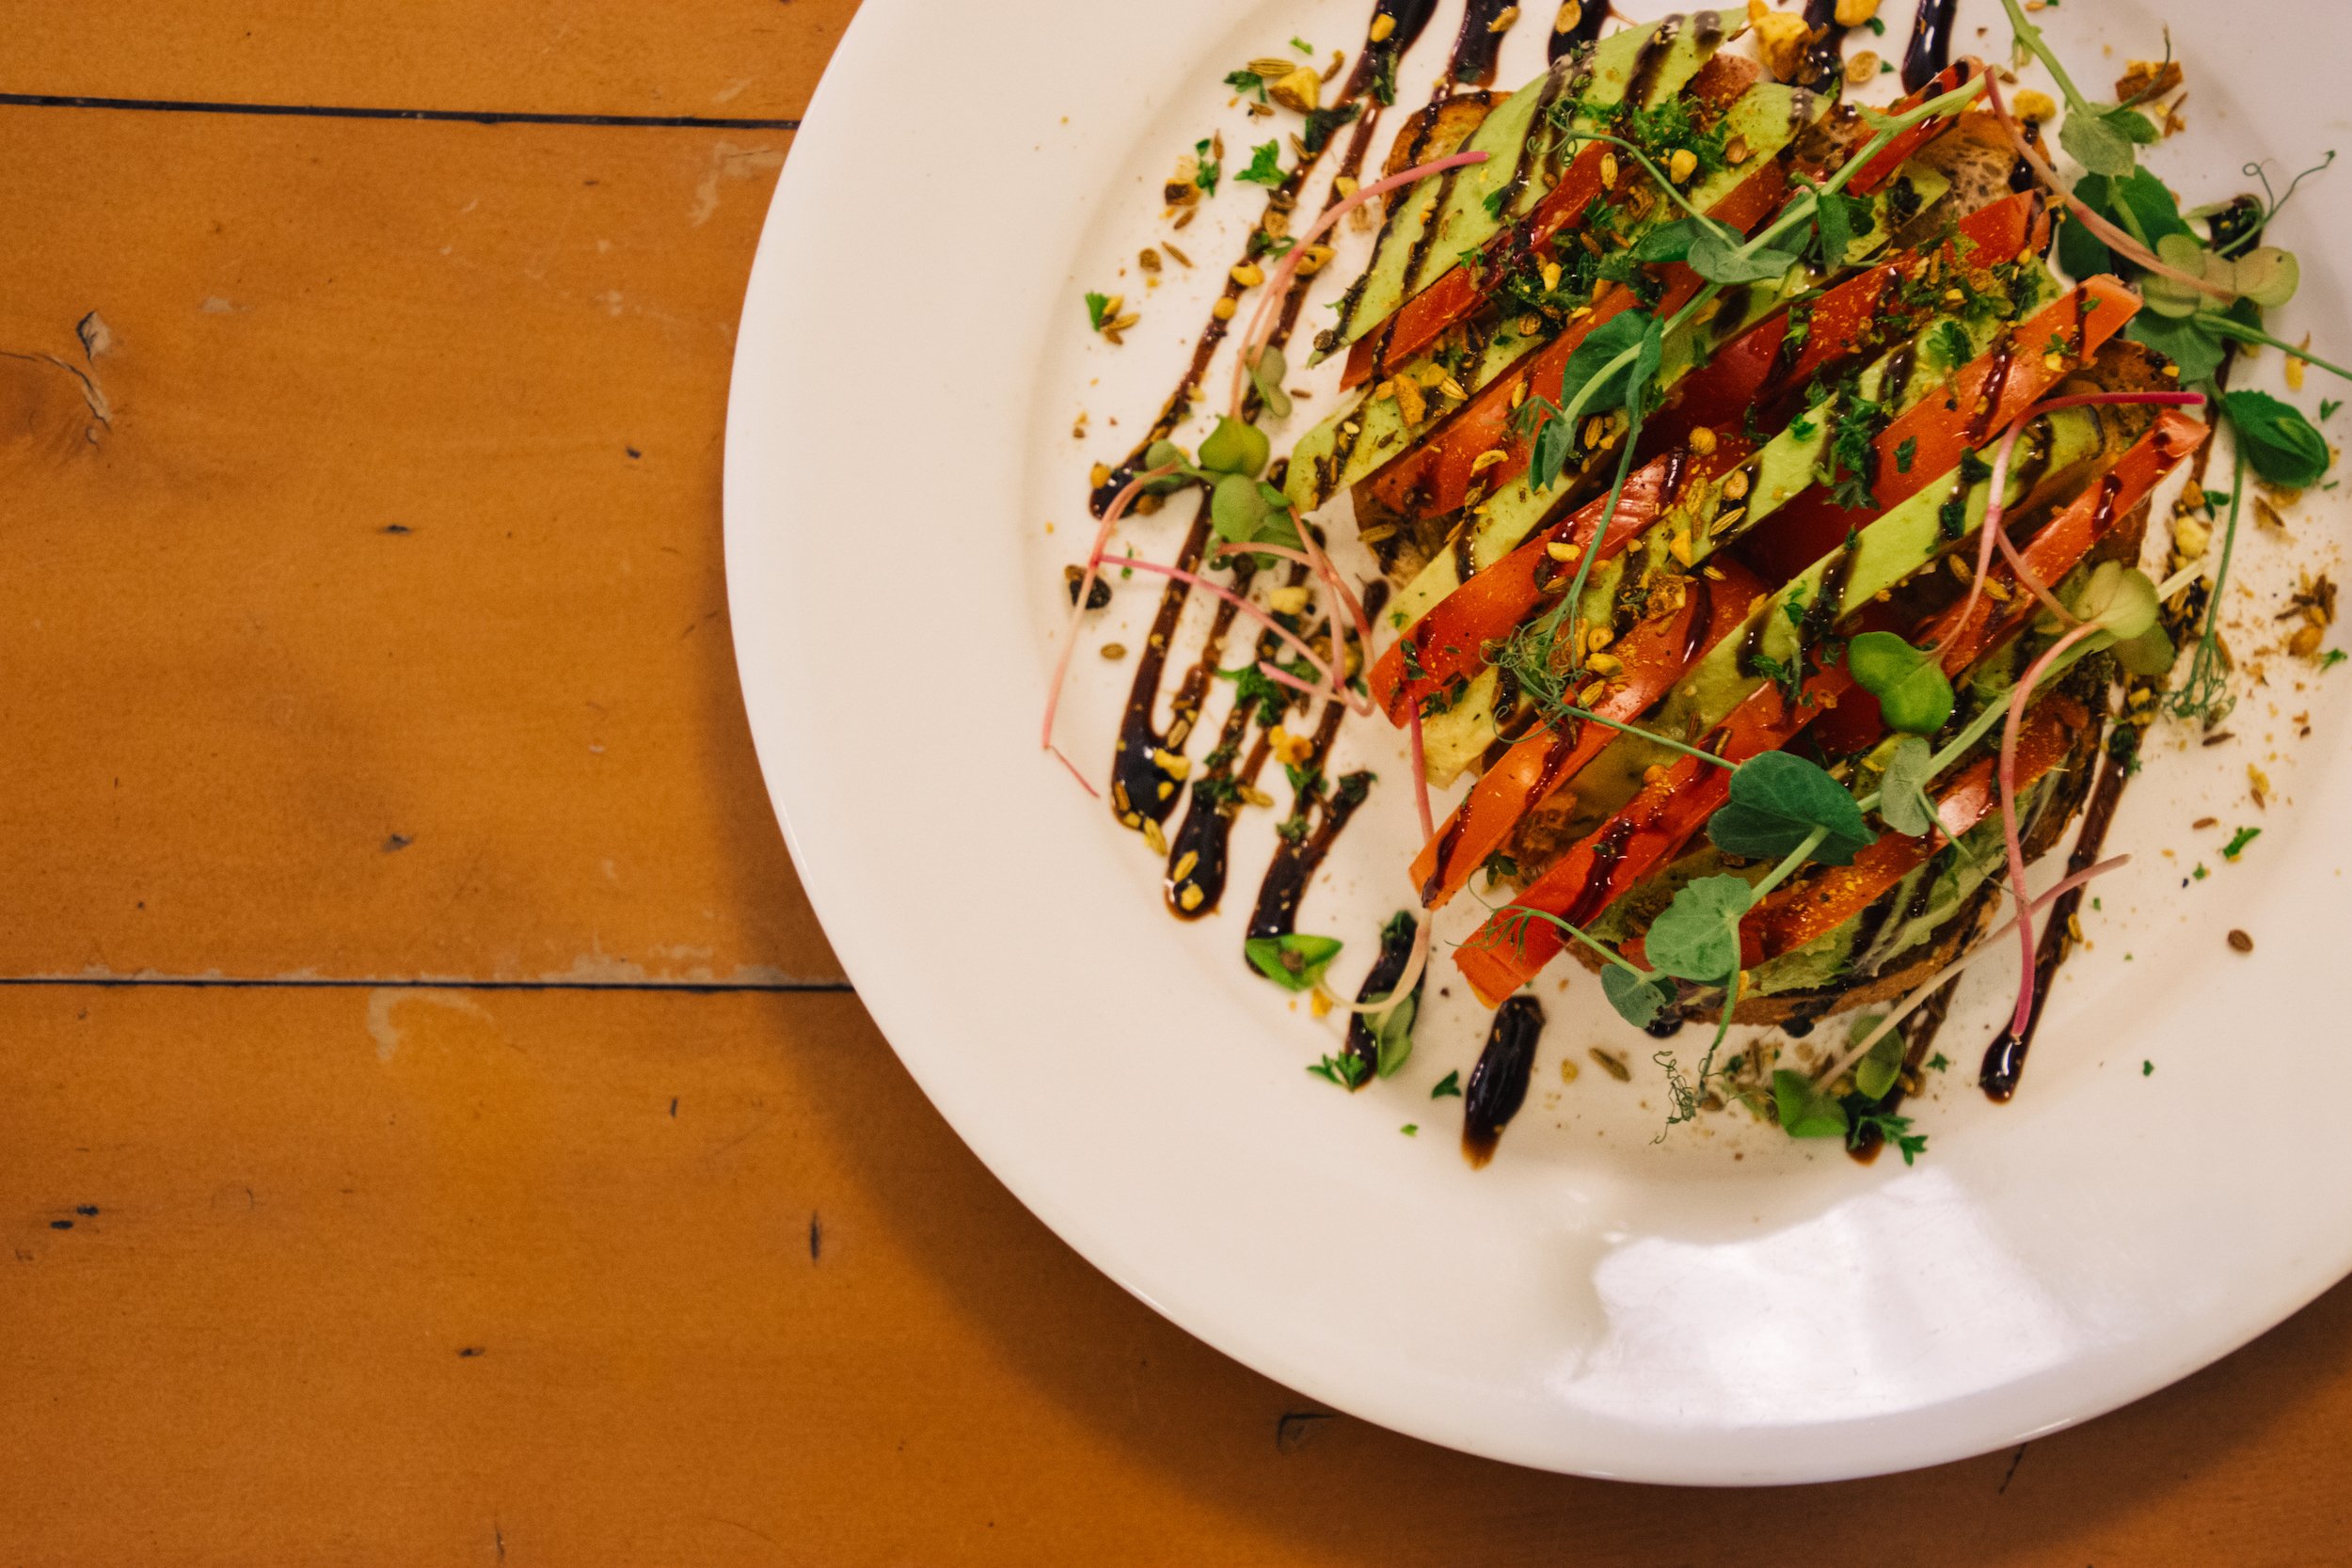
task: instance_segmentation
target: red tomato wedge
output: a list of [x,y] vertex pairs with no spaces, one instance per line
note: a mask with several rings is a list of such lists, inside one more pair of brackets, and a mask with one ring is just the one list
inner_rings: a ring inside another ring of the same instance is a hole
[[[1359,338],[1351,347],[1342,384],[1351,389],[1423,352],[1450,327],[1475,314],[1494,293],[1515,255],[1539,251],[1584,212],[1595,196],[1604,194],[1599,166],[1606,144],[1587,143],[1555,185],[1528,215],[1485,244],[1477,265],[1456,264],[1398,309],[1390,322]],[[1692,77],[1684,93],[1694,104],[1727,107],[1761,76],[1760,69],[1743,57],[1718,54]],[[1889,181],[1905,161],[1952,123],[1941,115],[1904,131],[1848,183],[1851,194],[1868,195]],[[1891,107],[1890,113],[1901,113],[1973,80],[1979,64],[1965,58]],[[1629,159],[1622,159],[1618,182],[1605,192],[1612,197],[1648,177]]]
[[[1456,953],[1456,963],[1489,1007],[1540,972],[1566,940],[1556,927],[1512,913],[1522,907],[1585,926],[1613,901],[1678,854],[1728,796],[1729,771],[1684,756],[1542,875]],[[2068,572],[2209,433],[2201,422],[2169,410],[2114,466],[2038,533],[2023,551],[2028,568],[2047,583]],[[1806,702],[1792,710],[1778,684],[1766,684],[1740,704],[1701,745],[1734,764],[1785,745],[1810,723],[1861,694],[1842,665],[1815,674],[1803,687]],[[1958,609],[1940,618],[1929,635],[1942,637],[1942,668],[1955,677],[2006,636],[2026,625],[2040,606],[1997,566],[2009,601],[1982,596],[1963,626],[1948,626]],[[1876,739],[1876,722],[1853,741],[1855,750]]]
[[[1514,429],[1517,409],[1526,394],[1560,403],[1566,365],[1578,347],[1603,324],[1642,303],[1630,288],[1613,283],[1597,296],[1591,310],[1539,350],[1521,358],[1456,410],[1425,439],[1354,486],[1359,516],[1422,515],[1451,512],[1464,504],[1474,481],[1490,490],[1518,476],[1532,459],[1533,440]],[[1782,206],[1788,190],[1786,166],[1776,163],[1766,166],[1718,202],[1708,215],[1745,234]],[[1696,273],[1678,261],[1660,268],[1661,291],[1653,310],[1662,319],[1687,304],[1706,284]],[[1491,450],[1503,452],[1503,460],[1472,473],[1477,461]]]
[[[1971,262],[1986,267],[2042,247],[2049,222],[2039,197],[2023,193],[1994,203],[1964,219],[1950,241],[1862,274],[1819,300],[1803,350],[1787,368],[1775,370],[1788,325],[1785,314],[1745,334],[1692,376],[1676,404],[1653,418],[1643,441],[1650,460],[1629,476],[1617,518],[1601,546],[1603,561],[1616,555],[1631,533],[1656,519],[1692,479],[1710,481],[1745,460],[1755,448],[1740,432],[1746,409],[1770,397],[1766,384],[1802,389],[1824,365],[1867,350],[1889,317],[1880,307],[1886,292],[1965,239]],[[1409,702],[1423,700],[1457,676],[1477,672],[1485,644],[1507,635],[1541,600],[1542,591],[1557,574],[1544,547],[1555,542],[1586,543],[1606,502],[1603,497],[1535,537],[1441,601],[1377,660],[1370,676],[1373,693],[1396,723],[1404,723]],[[1697,459],[1683,447],[1694,427],[1722,428],[1714,454]]]
[[[2119,333],[2139,308],[2139,296],[2112,277],[2094,277],[2001,336],[1991,350],[1959,371],[1943,396],[1931,395],[1888,423],[1871,443],[1875,506],[1851,509],[1838,504],[1831,487],[1817,483],[1748,535],[1736,549],[1767,579],[1785,581],[1841,545],[1850,532],[1952,471],[1963,452],[1980,447],[2024,415],[2053,385],[2089,361],[2101,345]],[[1909,447],[1907,466],[1899,458]]]
[[[1434,344],[1449,327],[1474,315],[1500,287],[1513,262],[1531,254],[1541,255],[1558,233],[1581,218],[1596,196],[1615,199],[1650,178],[1639,165],[1602,142],[1586,142],[1554,185],[1526,216],[1508,226],[1483,245],[1476,264],[1458,263],[1401,307],[1390,319],[1351,344],[1341,385],[1349,389],[1408,361]],[[1693,105],[1705,109],[1725,108],[1763,75],[1758,64],[1740,56],[1717,54],[1692,78],[1683,94]],[[1603,181],[1604,157],[1619,166],[1613,185]]]
[[1746,425],[1753,408],[1758,427],[1777,430],[1794,413],[1815,375],[1881,350],[1918,329],[1918,312],[1901,309],[1891,298],[1900,286],[1951,261],[1983,269],[2042,252],[2048,242],[2052,222],[2039,191],[2004,197],[1966,215],[1943,243],[1902,253],[1845,281],[1813,302],[1805,334],[1796,353],[1782,362],[1790,314],[1779,310],[1725,345],[1671,393],[1671,401],[1645,423],[1644,454],[1683,440],[1693,428],[1738,428]]
[[[1441,690],[1456,677],[1475,674],[1484,666],[1486,642],[1506,636],[1556,589],[1565,590],[1608,506],[1605,494],[1534,536],[1441,600],[1383,652],[1369,675],[1373,694],[1396,724],[1406,723],[1411,705]],[[1736,467],[1754,449],[1737,434],[1728,436],[1705,458],[1678,447],[1630,474],[1606,536],[1600,540],[1596,565],[1613,558],[1669,509],[1693,482],[1706,483]],[[1581,555],[1563,563],[1549,551],[1554,543],[1572,544]]]
[[[1843,867],[1821,867],[1779,888],[1747,914],[1741,922],[1741,965],[1748,969],[1802,946],[1861,913],[1942,847],[1943,840],[1885,832]],[[2029,708],[2018,739],[2016,782],[2020,788],[2033,784],[2066,758],[2080,729],[2095,721],[2082,705],[2061,693],[2042,697]],[[1957,839],[1999,809],[1995,760],[1987,756],[1965,769],[1936,797],[1937,816],[1947,833]]]
[[[1525,391],[1559,403],[1565,366],[1578,346],[1605,322],[1641,303],[1629,288],[1613,284],[1596,297],[1591,312],[1484,388],[1424,439],[1354,487],[1360,515],[1424,515],[1450,512],[1465,504],[1474,481],[1492,488],[1518,477],[1531,460],[1533,442],[1513,430],[1513,418]],[[1708,217],[1748,235],[1783,208],[1793,187],[1786,156],[1762,166],[1715,204]],[[1952,124],[1952,117],[1938,116],[1906,130],[1867,167],[1868,184],[1859,176],[1846,187],[1850,194],[1866,196],[1899,170],[1902,161]],[[1658,269],[1661,292],[1651,310],[1661,320],[1679,310],[1704,287],[1704,280],[1680,262]],[[1958,61],[1933,83],[1898,106],[1908,108],[1974,78],[1976,62]],[[1475,468],[1480,458],[1493,450],[1504,452],[1503,462]],[[1819,179],[1821,170],[1806,166],[1798,173]],[[1832,139],[1829,155],[1851,143]]]
[[[1613,740],[1617,731],[1589,721],[1564,735],[1543,726],[1513,746],[1498,763],[1487,769],[1412,864],[1412,875],[1426,906],[1438,908],[1460,891],[1474,871],[1507,841],[1519,823]],[[1629,722],[1661,699],[1703,651],[1740,629],[1765,585],[1738,566],[1727,566],[1718,581],[1704,575],[1691,577],[1683,606],[1676,612],[1644,621],[1608,650],[1624,665],[1621,676],[1613,677],[1592,709],[1605,717]]]

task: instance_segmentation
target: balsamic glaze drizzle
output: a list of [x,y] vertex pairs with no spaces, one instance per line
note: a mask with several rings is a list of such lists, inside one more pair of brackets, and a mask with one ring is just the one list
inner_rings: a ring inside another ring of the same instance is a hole
[[1948,66],[1956,0],[1919,0],[1913,32],[1901,67],[1900,80],[1907,91],[1918,92]]
[[1487,1041],[1466,1085],[1462,1143],[1463,1155],[1475,1169],[1491,1161],[1502,1131],[1523,1105],[1540,1037],[1546,1021],[1541,1006],[1533,996],[1519,994],[1507,999],[1496,1012]]
[[[2082,889],[2076,887],[2060,897],[2050,909],[2035,955],[2035,990],[2026,1024],[2022,1033],[2004,1027],[1986,1051],[1979,1081],[1989,1099],[2003,1102],[2013,1097],[2055,977],[2073,947],[2072,926],[2081,902]],[[2100,774],[2085,812],[2078,840],[2067,862],[2067,875],[2078,874],[2097,862],[2129,777],[2129,768],[2109,751],[2105,754]]]
[[1554,29],[1548,41],[1548,58],[1555,63],[1574,52],[1589,48],[1597,41],[1602,27],[1610,17],[1611,9],[1608,0],[1594,0],[1587,5],[1563,7],[1556,19]]

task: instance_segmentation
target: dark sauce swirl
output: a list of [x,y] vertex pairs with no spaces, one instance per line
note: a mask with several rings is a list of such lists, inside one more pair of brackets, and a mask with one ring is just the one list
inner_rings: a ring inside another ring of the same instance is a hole
[[1465,1157],[1473,1167],[1484,1167],[1492,1158],[1502,1132],[1524,1104],[1539,1039],[1546,1021],[1541,1005],[1532,996],[1521,994],[1507,999],[1496,1012],[1487,1041],[1466,1085],[1462,1147]]
[[1911,39],[1902,62],[1900,79],[1907,91],[1917,92],[1948,67],[1956,0],[1919,0]]

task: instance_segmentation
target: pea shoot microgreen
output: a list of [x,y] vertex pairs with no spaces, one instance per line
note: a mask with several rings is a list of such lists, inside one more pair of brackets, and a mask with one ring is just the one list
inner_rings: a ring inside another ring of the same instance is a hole
[[1288,991],[1306,991],[1320,983],[1343,944],[1338,938],[1292,933],[1278,937],[1250,938],[1244,943],[1245,958],[1265,977]]

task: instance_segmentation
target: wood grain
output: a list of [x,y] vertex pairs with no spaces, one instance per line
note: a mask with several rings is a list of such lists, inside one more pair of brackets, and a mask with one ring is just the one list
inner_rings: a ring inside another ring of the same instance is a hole
[[1330,1413],[1216,1355],[1097,1275],[1016,1205],[936,1119],[850,996],[76,990],[0,992],[0,1142],[15,1173],[0,1280],[0,1371],[10,1393],[0,1488],[0,1546],[12,1563],[1707,1563],[1883,1560],[1923,1565],[2303,1563],[2352,1530],[2342,1433],[2352,1419],[2352,1288],[2216,1370],[2091,1427],[1932,1472],[1829,1488],[1700,1493],[1573,1481],[1461,1457]]
[[[722,424],[736,312],[786,135],[756,133],[397,123],[0,108],[0,203],[36,218],[8,226],[0,334],[0,463],[11,493],[0,599],[0,876],[13,917],[0,925],[0,974],[833,981],[839,973],[781,853],[742,721],[725,619],[719,499]],[[75,324],[103,322],[102,352],[85,352]]]
[[[1436,1449],[1329,1413],[1220,1357],[1123,1295],[1022,1212],[925,1104],[850,995],[657,989],[838,983],[763,800],[727,649],[718,504],[724,388],[741,288],[787,132],[0,107],[8,288],[0,297],[0,472],[8,483],[0,602],[0,1560],[14,1564],[735,1563],[1558,1564],[2279,1565],[2339,1561],[2351,1528],[2352,1286],[2233,1358],[2129,1410],[2016,1451],[1880,1481],[1766,1493],[1693,1493],[1551,1478]],[[852,0],[416,0],[398,8],[297,0],[20,7],[1,92],[352,108],[799,119]]]
[[856,8],[850,0],[408,0],[395,7],[345,0],[200,0],[165,7],[127,0],[14,7],[5,90],[138,98],[554,113],[797,118],[804,109],[826,59]]

